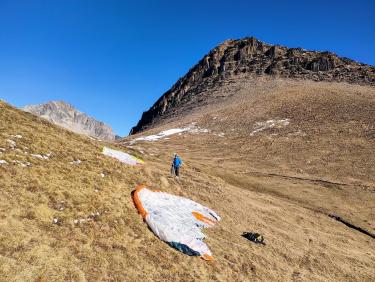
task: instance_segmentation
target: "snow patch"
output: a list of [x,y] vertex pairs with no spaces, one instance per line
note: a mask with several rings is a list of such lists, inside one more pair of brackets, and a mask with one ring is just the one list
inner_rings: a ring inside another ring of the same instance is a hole
[[6,140],[10,147],[13,149],[16,147],[16,142],[12,140],[8,139]]
[[46,154],[31,154],[29,155],[35,158],[43,159],[47,160],[45,159],[49,159],[50,155],[52,154],[50,153]]
[[23,136],[19,134],[15,134],[17,135],[12,135],[9,137],[14,138],[20,139],[24,137]]
[[4,160],[0,160],[0,165],[4,164],[8,164],[8,162]]
[[219,133],[213,133],[214,136],[217,136],[222,138],[225,137],[225,133],[221,132]]
[[70,164],[78,165],[82,163],[82,161],[78,159],[77,160],[71,161]]
[[267,129],[274,128],[281,128],[286,126],[290,124],[290,120],[289,119],[285,119],[275,120],[271,119],[273,120],[269,120],[262,122],[256,122],[254,128],[254,129],[250,134],[250,136],[252,136],[259,132],[263,131]]
[[151,135],[143,137],[139,137],[133,140],[132,141],[132,142],[143,141],[156,141],[160,139],[164,138],[168,136],[184,132],[190,130],[190,127],[185,127],[187,128],[180,128],[170,129],[166,130],[154,135]]
[[190,124],[190,126],[182,128],[175,128],[162,131],[154,135],[151,135],[139,137],[134,139],[129,142],[130,145],[132,145],[139,141],[148,141],[152,142],[157,141],[161,139],[169,139],[168,136],[175,135],[175,134],[182,135],[182,133],[186,132],[194,134],[203,133],[208,133],[209,131],[208,129],[200,128],[198,125],[197,127],[195,122],[194,122]]

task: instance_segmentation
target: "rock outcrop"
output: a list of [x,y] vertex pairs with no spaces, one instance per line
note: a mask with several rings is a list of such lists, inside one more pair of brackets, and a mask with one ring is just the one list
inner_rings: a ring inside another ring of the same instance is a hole
[[136,126],[132,128],[130,135],[146,129],[156,123],[169,112],[187,101],[189,96],[199,95],[205,87],[236,76],[242,74],[257,76],[265,75],[319,81],[345,82],[375,86],[375,67],[360,63],[347,58],[339,57],[335,53],[327,52],[308,51],[301,48],[291,48],[275,45],[269,45],[252,37],[239,40],[227,40],[212,50],[183,77],[178,80],[149,110],[143,113],[142,117]]
[[74,132],[90,136],[103,140],[111,141],[115,140],[116,136],[112,129],[107,125],[102,122],[98,121],[91,117],[77,110],[73,106],[62,101],[52,101],[45,104],[33,105],[24,106],[23,110],[32,113],[48,120],[53,123],[61,126]]

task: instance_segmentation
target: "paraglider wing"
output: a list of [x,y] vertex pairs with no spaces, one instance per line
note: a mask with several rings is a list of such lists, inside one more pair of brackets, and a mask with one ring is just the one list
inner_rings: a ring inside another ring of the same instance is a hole
[[186,254],[200,256],[207,260],[212,260],[212,255],[208,247],[203,241],[205,237],[200,228],[210,227],[216,224],[221,219],[214,211],[200,204],[186,198],[181,197],[158,191],[153,191],[141,185],[134,191],[133,198],[136,206],[139,212],[155,235],[173,247]]

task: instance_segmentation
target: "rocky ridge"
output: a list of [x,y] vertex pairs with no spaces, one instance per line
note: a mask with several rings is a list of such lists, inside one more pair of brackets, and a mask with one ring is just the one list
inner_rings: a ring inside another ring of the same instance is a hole
[[172,88],[162,95],[148,111],[144,112],[138,124],[132,128],[130,134],[134,134],[144,130],[157,123],[172,110],[179,107],[188,101],[192,96],[196,96],[209,87],[240,75],[259,76],[273,76],[305,80],[337,82],[344,82],[356,84],[375,86],[375,67],[357,62],[348,58],[340,57],[331,52],[310,51],[300,48],[289,48],[277,45],[269,45],[253,37],[237,40],[227,40],[212,50],[171,87]]
[[45,104],[33,105],[24,106],[23,110],[32,113],[48,120],[53,123],[80,134],[91,136],[103,140],[112,141],[116,139],[117,137],[111,128],[107,125],[100,121],[98,121],[91,117],[77,110],[73,106],[62,101],[52,101]]

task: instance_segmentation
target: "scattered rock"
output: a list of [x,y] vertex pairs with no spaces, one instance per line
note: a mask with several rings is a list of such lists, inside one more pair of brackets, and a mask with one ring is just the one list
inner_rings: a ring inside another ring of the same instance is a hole
[[58,218],[53,218],[52,223],[57,225],[61,225],[62,223],[62,221]]
[[90,215],[85,218],[82,218],[76,219],[72,222],[77,225],[80,224],[88,222],[97,220],[101,214],[99,214],[101,213],[97,211],[90,214]]
[[31,167],[32,165],[31,163],[26,161],[27,162],[18,161],[20,160],[14,160],[11,162],[20,165],[18,166],[25,167]]
[[56,204],[55,204],[54,208],[59,211],[64,211],[65,209],[65,201],[62,201],[60,202]]
[[16,146],[16,142],[12,140],[8,139],[9,140],[6,140],[10,147],[10,148],[14,149]]
[[88,220],[84,219],[77,219],[73,221],[75,225],[76,224],[81,224],[86,222]]
[[92,213],[91,213],[88,218],[93,220],[97,220],[99,218],[100,214],[101,213],[97,211]]

